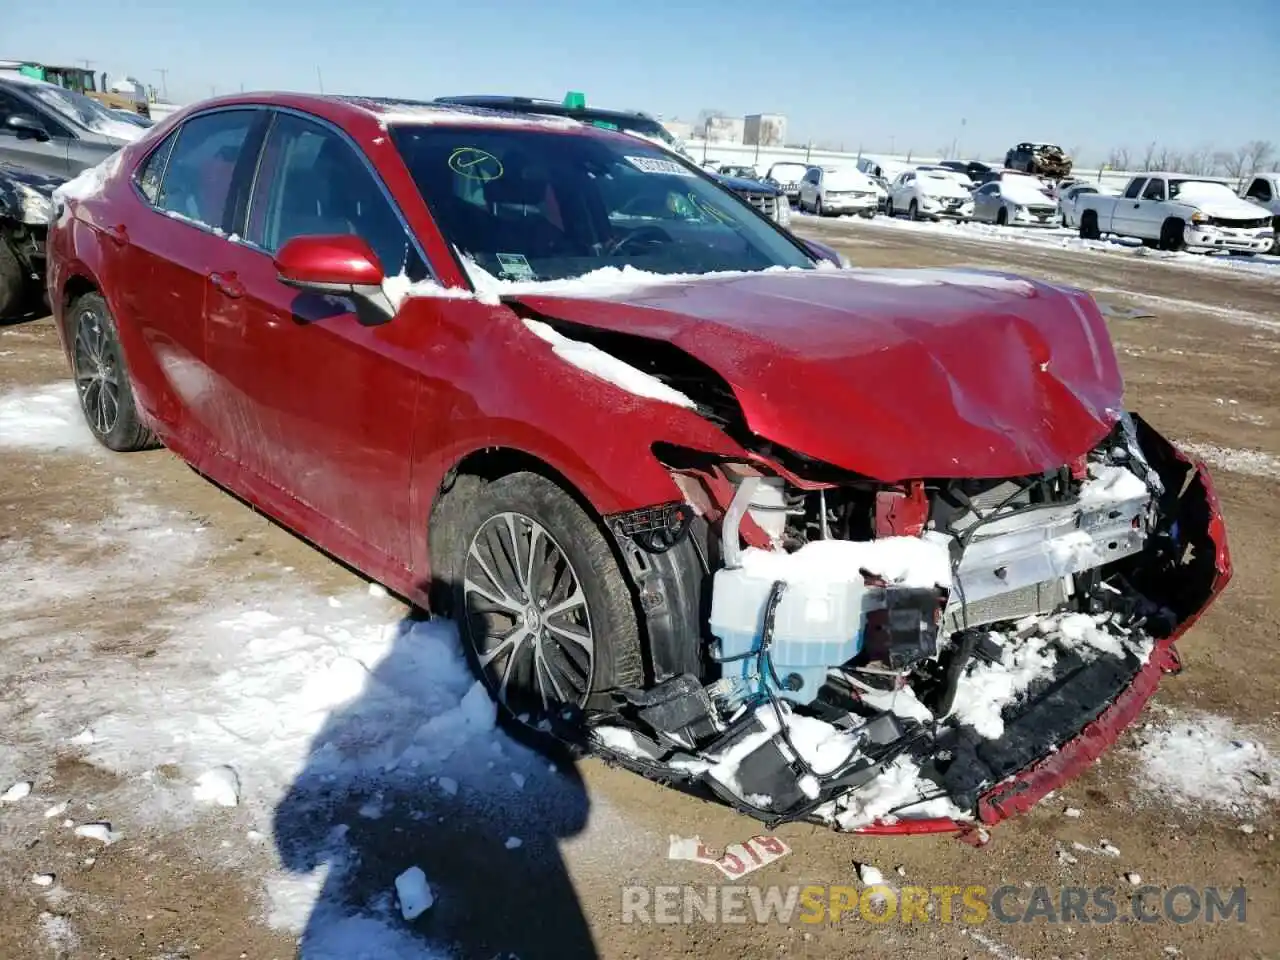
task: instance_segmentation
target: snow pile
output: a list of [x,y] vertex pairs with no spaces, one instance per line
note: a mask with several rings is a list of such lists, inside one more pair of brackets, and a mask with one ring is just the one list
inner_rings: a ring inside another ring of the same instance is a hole
[[977,662],[961,675],[951,715],[954,722],[971,727],[978,735],[988,739],[999,739],[1004,733],[1003,709],[1018,699],[1038,681],[1050,677],[1064,649],[1089,659],[1100,654],[1120,658],[1132,656],[1144,664],[1149,658],[1153,643],[1144,636],[1133,636],[1109,623],[1111,614],[1068,613],[1044,618],[1030,617],[1021,621],[1009,632],[991,631],[989,636],[1001,647],[1000,659],[995,663]]
[[887,537],[872,541],[812,540],[791,553],[750,547],[742,552],[742,570],[755,578],[822,585],[863,581],[863,570],[899,586],[921,588],[940,586],[949,589],[952,583],[952,569],[947,537],[928,532],[920,537],[903,536]]
[[376,114],[380,126],[384,129],[394,125],[443,125],[548,127],[559,129],[581,129],[580,123],[572,118],[550,115],[501,112],[501,110],[458,105],[436,104],[397,104],[383,106],[374,101],[365,101],[360,105],[366,105]]
[[2,794],[0,794],[0,804],[7,804],[16,803],[27,797],[31,793],[32,784],[28,781],[20,781],[13,784]]
[[1227,448],[1212,444],[1179,441],[1175,444],[1182,452],[1194,459],[1202,460],[1210,465],[1227,471],[1265,479],[1280,479],[1280,458],[1264,451]]
[[1133,472],[1125,466],[1097,464],[1090,463],[1089,468],[1089,478],[1082,486],[1078,498],[1082,506],[1093,506],[1104,503],[1113,503],[1148,497],[1150,493],[1145,483]]
[[1158,720],[1139,731],[1138,765],[1132,774],[1140,790],[1182,807],[1239,815],[1259,813],[1280,800],[1280,762],[1258,733],[1238,725],[1228,718],[1201,711],[1166,711]]
[[956,805],[935,782],[922,776],[918,763],[904,755],[895,760],[875,779],[865,786],[818,808],[817,813],[845,830],[852,830],[879,822],[889,824],[905,819],[948,818],[959,821],[972,820],[972,813]]
[[100,194],[110,180],[114,178],[120,168],[123,158],[123,150],[117,150],[94,166],[87,168],[54,190],[52,196],[55,211],[60,219],[69,211],[69,201],[83,202]]
[[405,300],[411,297],[454,299],[474,299],[474,294],[470,291],[460,288],[445,287],[433,280],[412,281],[402,272],[397,275],[383,278],[381,290],[397,311]]
[[555,354],[573,366],[608,382],[634,395],[696,410],[696,404],[690,398],[652,376],[620,360],[590,344],[569,339],[544,322],[522,317],[525,326],[540,338],[550,344]]
[[87,451],[101,449],[85,423],[74,383],[70,381],[41,387],[12,390],[0,395],[0,447],[59,451],[64,450]]
[[655,287],[702,282],[708,283],[759,276],[785,274],[810,276],[838,271],[842,277],[846,272],[825,260],[811,267],[792,267],[774,266],[756,271],[713,271],[697,274],[658,273],[641,270],[629,265],[620,268],[611,266],[601,267],[576,277],[550,280],[509,280],[495,277],[469,257],[463,256],[462,262],[481,302],[497,304],[502,297],[531,296],[550,296],[595,299],[624,298]]

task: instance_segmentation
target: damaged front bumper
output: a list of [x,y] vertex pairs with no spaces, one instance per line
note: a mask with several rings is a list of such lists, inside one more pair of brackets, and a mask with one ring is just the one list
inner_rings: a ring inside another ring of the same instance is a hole
[[[1112,495],[987,519],[964,536],[965,547],[953,561],[954,591],[937,607],[933,633],[951,641],[951,661],[941,656],[936,670],[914,675],[918,688],[933,691],[926,709],[893,656],[883,658],[884,675],[833,672],[821,695],[801,694],[811,670],[803,666],[782,677],[767,663],[762,687],[750,688],[744,701],[736,658],[727,658],[722,678],[704,685],[691,668],[647,690],[624,693],[621,708],[588,714],[592,751],[651,778],[721,802],[771,824],[800,819],[867,834],[974,833],[1031,807],[1098,757],[1137,716],[1165,673],[1179,669],[1174,644],[1228,584],[1232,571],[1225,531],[1211,479],[1202,463],[1193,463],[1135,416],[1131,434],[1152,477],[1149,495],[1121,484]],[[881,638],[929,634],[927,598],[918,589],[901,591],[909,600],[875,620]],[[972,705],[1039,664],[1045,668],[985,711]],[[766,636],[771,635],[782,590],[765,607]],[[1064,583],[1063,593],[1045,596],[1045,583]],[[725,543],[731,564],[737,546]]]

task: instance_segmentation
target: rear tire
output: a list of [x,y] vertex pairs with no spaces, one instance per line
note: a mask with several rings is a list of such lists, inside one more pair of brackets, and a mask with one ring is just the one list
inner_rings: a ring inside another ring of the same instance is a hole
[[1007,226],[1008,220],[1007,210],[1002,206],[997,213],[996,220],[996,224],[1002,226]]
[[445,514],[432,525],[434,575],[449,592],[450,603],[470,664],[506,717],[531,726],[565,708],[582,708],[595,696],[615,688],[643,686],[644,674],[639,625],[630,587],[600,526],[569,494],[551,480],[532,472],[519,472],[486,483],[469,477],[470,485],[441,504]]
[[1090,240],[1099,240],[1102,234],[1098,228],[1097,215],[1095,211],[1087,210],[1082,215],[1080,220],[1079,233],[1080,238]]
[[158,446],[155,436],[144,424],[139,414],[115,323],[105,299],[97,292],[81,295],[70,307],[68,313],[68,339],[72,347],[72,370],[86,423],[96,438],[107,448],[117,452],[132,452]]

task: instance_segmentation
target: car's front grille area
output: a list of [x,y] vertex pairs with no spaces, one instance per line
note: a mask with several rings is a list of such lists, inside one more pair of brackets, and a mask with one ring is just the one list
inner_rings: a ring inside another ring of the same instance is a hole
[[1040,217],[1048,217],[1056,214],[1056,208],[1051,206],[1031,206],[1027,208],[1031,214]]
[[760,193],[743,193],[742,196],[754,207],[766,216],[772,219],[776,218],[777,203],[776,198],[772,195]]
[[1217,227],[1233,229],[1262,229],[1271,226],[1272,218],[1268,217],[1243,219],[1231,218],[1213,217],[1208,220],[1208,224]]

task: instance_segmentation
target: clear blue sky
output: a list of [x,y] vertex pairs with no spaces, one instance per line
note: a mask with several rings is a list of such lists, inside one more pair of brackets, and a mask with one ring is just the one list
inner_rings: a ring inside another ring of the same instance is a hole
[[1255,138],[1280,142],[1280,0],[1082,0],[1009,4],[948,0],[785,2],[781,0],[594,0],[84,0],[37,0],[6,19],[0,37],[0,57],[93,61],[93,68],[159,85],[158,68],[167,68],[170,96],[184,101],[241,88],[317,90],[319,66],[325,91],[429,97],[450,93],[520,93],[558,98],[568,89],[585,91],[589,102],[692,120],[703,107],[731,113],[780,112],[788,116],[788,139],[843,142],[847,149],[933,151],[959,136],[962,153],[991,155],[1022,139],[1047,140],[1082,149],[1084,159],[1100,159],[1117,143],[1137,149],[1153,139],[1180,150],[1210,144],[1221,150]]

